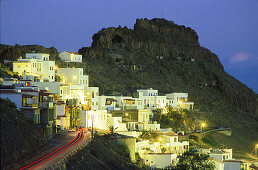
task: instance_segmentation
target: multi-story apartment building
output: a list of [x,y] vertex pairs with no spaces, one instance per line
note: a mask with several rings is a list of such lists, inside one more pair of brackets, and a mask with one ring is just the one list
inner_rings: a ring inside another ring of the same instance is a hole
[[80,114],[82,107],[78,99],[67,99],[66,102],[66,112],[69,112],[70,118],[70,127],[74,128],[75,127],[80,127],[81,125],[81,118]]
[[176,133],[172,132],[166,132],[162,134],[161,141],[161,147],[166,149],[166,153],[172,153],[181,154],[185,152],[189,151],[189,142],[187,141],[180,142],[178,139],[178,135]]
[[52,82],[50,81],[55,81],[55,61],[49,61],[49,54],[37,53],[26,53],[26,58],[24,59],[18,59],[18,61],[14,61],[13,64],[13,72],[15,72],[22,76],[24,76],[24,79],[30,79],[34,81],[40,81],[42,82],[47,81]]
[[66,107],[66,103],[64,101],[60,100],[58,102],[57,100],[56,107],[57,116],[56,123],[59,129],[60,128],[62,130],[69,129],[70,127],[70,115],[69,111],[67,111]]
[[[23,111],[27,116],[33,120],[35,124],[39,124],[40,122],[40,110],[38,106],[38,95],[34,94],[30,94],[23,91],[22,93],[22,89],[0,89],[0,98],[7,99],[8,99],[14,103],[16,104],[18,110]],[[27,89],[30,90],[32,92],[36,92],[37,94],[37,90],[31,89]]]
[[188,101],[188,93],[169,93],[171,94],[166,94],[166,100],[167,100],[166,104],[167,106],[171,106],[175,108],[189,109],[193,109],[194,102],[192,102]]
[[51,139],[55,134],[57,130],[56,127],[56,120],[57,116],[56,111],[56,101],[57,95],[49,92],[48,90],[40,90],[39,95],[39,102],[38,100],[40,111],[40,118],[43,130],[43,134],[46,135],[47,139]]
[[99,108],[99,87],[85,87],[84,90],[84,100],[85,106],[84,104],[86,110],[102,110],[100,109]]

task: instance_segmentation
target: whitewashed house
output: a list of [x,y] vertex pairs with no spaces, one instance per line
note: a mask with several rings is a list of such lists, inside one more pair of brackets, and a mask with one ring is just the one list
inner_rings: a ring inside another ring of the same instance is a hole
[[85,128],[91,128],[92,126],[97,129],[108,130],[107,123],[107,110],[94,110],[96,111],[90,110],[81,110],[80,112],[81,122],[81,126]]
[[31,79],[34,81],[39,81],[43,82],[47,81],[52,82],[50,81],[55,81],[55,61],[49,61],[49,54],[39,53],[26,53],[26,59],[18,59],[18,61],[14,61],[13,64],[13,72],[15,72],[19,75],[24,77],[24,79]]
[[250,168],[249,169],[250,164],[246,161],[244,160],[240,160],[233,159],[229,160],[225,160],[223,161],[224,163],[224,170],[249,170]]
[[61,61],[68,62],[82,62],[82,55],[78,53],[74,52],[70,52],[64,51],[65,52],[59,53],[59,57],[61,58]]
[[63,98],[68,98],[72,99],[73,98],[77,98],[80,100],[81,104],[87,104],[87,100],[85,98],[85,88],[88,87],[89,83],[89,80],[88,75],[84,75],[83,72],[83,68],[58,68],[57,71],[57,75],[60,76],[61,81],[60,82],[62,88],[60,89],[61,97],[63,94]]
[[169,93],[171,94],[166,94],[166,98],[167,102],[166,104],[167,106],[171,106],[175,108],[189,109],[193,109],[194,102],[192,102],[188,101],[188,93]]
[[89,110],[106,110],[104,109],[99,109],[99,87],[85,87],[84,90],[84,101],[86,102],[86,106],[87,105]]
[[56,106],[57,117],[56,122],[57,126],[59,126],[61,130],[69,129],[70,127],[70,115],[68,114],[66,114],[65,109],[65,102],[60,100],[61,101],[57,101]]
[[176,163],[177,159],[177,154],[169,153],[147,153],[149,154],[144,154],[142,155],[142,159],[143,159],[145,164],[151,166],[153,166],[157,168],[164,168]]
[[69,84],[80,85],[87,87],[89,86],[89,79],[88,75],[84,75],[83,72],[83,68],[58,68],[57,71],[57,75],[61,77],[61,83]]
[[143,107],[143,108],[151,110],[151,111],[158,108],[165,108],[166,104],[166,96],[159,96],[158,94],[158,90],[154,90],[151,88],[149,89],[141,89],[137,90],[138,94],[138,96],[137,100],[140,100],[135,104],[137,104],[137,108]]
[[185,152],[189,151],[189,143],[188,141],[184,141],[180,142],[178,140],[178,135],[176,133],[172,132],[164,132],[166,133],[162,133],[161,142],[161,147],[166,149],[167,154],[168,153],[172,153],[181,154]]

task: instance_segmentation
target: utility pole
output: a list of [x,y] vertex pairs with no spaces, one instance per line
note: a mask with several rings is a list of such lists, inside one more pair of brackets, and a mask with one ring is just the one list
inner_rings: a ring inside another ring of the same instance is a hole
[[94,137],[94,131],[93,133],[94,129],[93,127],[94,119],[93,121],[94,117],[94,114],[92,114],[92,140]]

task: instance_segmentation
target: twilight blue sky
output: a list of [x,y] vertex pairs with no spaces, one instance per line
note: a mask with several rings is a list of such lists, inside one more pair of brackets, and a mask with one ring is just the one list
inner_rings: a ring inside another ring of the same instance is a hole
[[160,17],[164,18],[168,20],[173,20],[176,24],[183,25],[193,28],[198,34],[201,45],[209,49],[218,55],[226,71],[258,93],[258,0],[0,0],[0,20],[0,25],[1,43],[13,45],[17,43],[21,45],[30,44],[37,44],[49,47],[54,46],[60,51],[77,51],[84,46],[90,46],[92,39],[92,35],[104,27],[108,27],[112,26],[117,27],[118,25],[125,26],[132,28],[137,18],[146,18],[150,19]]

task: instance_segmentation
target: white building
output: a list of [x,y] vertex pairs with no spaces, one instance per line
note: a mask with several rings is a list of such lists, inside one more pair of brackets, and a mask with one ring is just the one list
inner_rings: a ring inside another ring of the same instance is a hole
[[42,82],[47,81],[52,82],[50,81],[55,81],[55,61],[49,61],[49,54],[37,53],[26,53],[26,59],[18,59],[18,61],[14,61],[13,64],[13,72],[15,72],[19,74],[20,76],[24,76],[24,79],[31,79],[34,81],[40,81]]
[[89,80],[88,75],[84,75],[83,72],[83,68],[58,68],[57,71],[57,75],[61,77],[61,83],[67,84],[82,85],[86,87],[90,86],[89,85]]
[[88,104],[87,101],[87,99],[85,97],[85,92],[86,86],[87,88],[89,84],[89,80],[88,75],[84,75],[83,72],[83,68],[58,68],[57,71],[57,75],[60,76],[60,81],[61,85],[60,92],[62,97],[65,98],[77,98],[80,100],[81,104]]
[[157,122],[152,123],[154,124],[144,123],[140,123],[136,124],[138,125],[138,130],[151,131],[160,131],[160,124],[157,124]]
[[59,126],[61,130],[69,129],[70,127],[70,115],[68,114],[66,114],[65,109],[65,102],[63,101],[57,101],[56,106],[57,117],[56,122],[57,126]]
[[147,153],[149,154],[144,154],[142,155],[142,159],[143,159],[146,165],[153,166],[157,168],[164,168],[171,165],[176,163],[177,159],[177,154],[169,153]]
[[98,129],[107,130],[107,110],[94,110],[96,111],[90,110],[81,110],[80,114],[81,118],[81,126],[85,128],[91,128],[93,124],[93,127]]
[[251,169],[248,167],[250,166],[248,162],[243,160],[238,160],[233,159],[229,160],[225,160],[223,161],[224,163],[224,170],[247,170]]
[[172,153],[181,154],[185,152],[189,151],[189,143],[188,141],[184,141],[180,142],[178,140],[178,135],[176,133],[172,132],[164,132],[166,133],[162,133],[161,142],[161,147],[166,149],[167,154],[168,153]]
[[15,78],[4,78],[2,82],[2,85],[7,86],[9,86],[19,83],[19,80]]
[[215,167],[214,166],[214,170],[224,170],[224,162],[218,160],[211,157],[208,159],[213,163]]
[[141,89],[137,90],[139,98],[138,96],[137,100],[140,100],[136,103],[138,107],[138,108],[143,107],[143,108],[151,110],[151,111],[158,108],[165,108],[166,104],[166,96],[158,96],[158,90],[154,90],[150,88],[151,89]]
[[114,130],[114,132],[121,131],[128,131],[128,129],[126,127],[126,123],[122,122],[122,117],[112,117],[112,114],[107,114],[107,129],[109,129],[113,128]]
[[16,105],[18,110],[23,111],[27,116],[33,120],[35,124],[41,123],[40,122],[40,111],[38,103],[39,93],[38,89],[36,88],[31,89],[27,88],[29,89],[0,89],[0,98],[4,99],[8,99]]
[[69,52],[65,51],[61,53],[59,53],[59,57],[61,58],[61,61],[70,62],[82,62],[82,55],[78,53],[74,52]]
[[189,109],[193,109],[194,102],[193,104],[193,102],[189,102],[188,99],[188,93],[169,93],[171,94],[166,94],[167,103],[166,104],[167,106],[171,106],[175,108]]
[[219,150],[214,150],[209,153],[211,155],[209,156],[215,159],[221,161],[232,159],[232,149],[223,149]]
[[92,110],[106,110],[104,109],[100,109],[99,106],[99,87],[85,87],[84,90],[84,100],[89,108],[87,109]]

